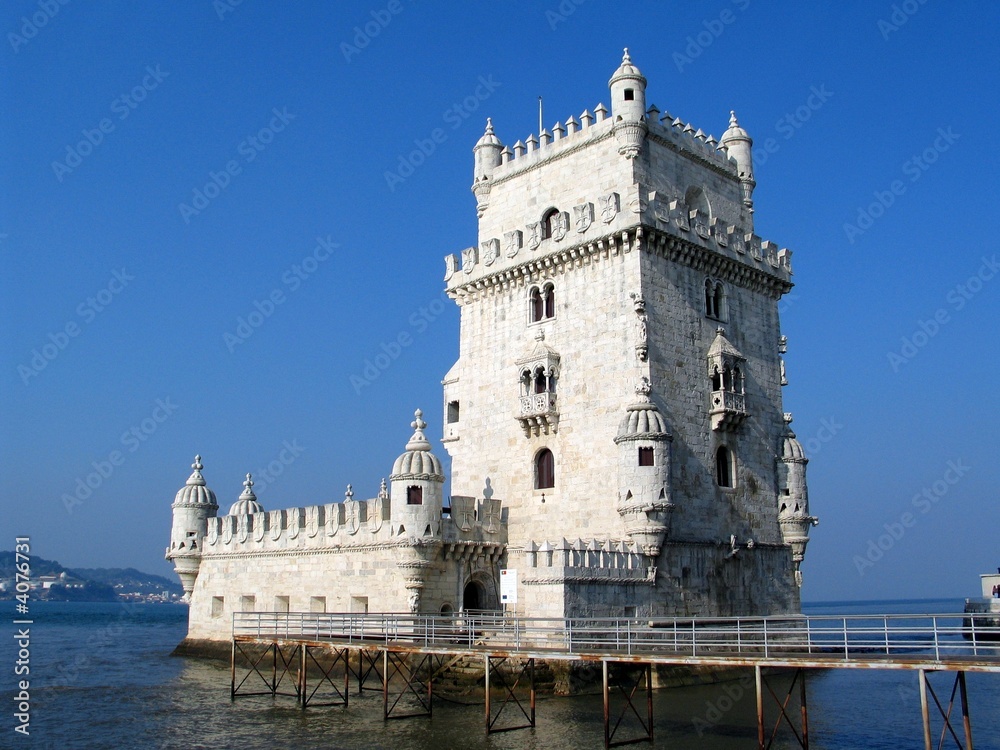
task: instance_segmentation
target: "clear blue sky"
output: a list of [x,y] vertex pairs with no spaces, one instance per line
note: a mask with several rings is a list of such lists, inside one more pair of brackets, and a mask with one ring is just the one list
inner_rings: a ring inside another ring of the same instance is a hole
[[[471,153],[488,114],[507,144],[537,130],[537,96],[544,96],[546,126],[608,100],[607,82],[626,45],[649,82],[646,100],[719,137],[733,108],[757,143],[757,232],[793,250],[796,286],[781,308],[789,346],[785,405],[808,452],[812,509],[820,518],[804,565],[806,600],[973,595],[980,574],[999,566],[996,444],[1000,275],[995,234],[997,150],[988,129],[1000,126],[997,5],[935,2],[767,2],[743,0],[698,3],[570,2],[228,2],[55,4],[16,0],[0,12],[5,110],[2,132],[2,366],[0,370],[4,549],[18,533],[32,536],[34,552],[72,566],[129,566],[172,575],[162,556],[170,529],[170,504],[197,451],[224,510],[240,493],[243,474],[285,459],[281,474],[258,493],[265,508],[290,507],[340,499],[349,481],[359,496],[372,496],[409,436],[413,408],[424,408],[435,443],[441,432],[441,379],[457,356],[457,310],[441,303],[443,256],[476,242]],[[412,340],[371,383],[358,386],[366,365],[403,332]],[[443,132],[427,157],[400,181],[385,176],[438,128]],[[96,465],[108,475],[70,513],[64,504]]]

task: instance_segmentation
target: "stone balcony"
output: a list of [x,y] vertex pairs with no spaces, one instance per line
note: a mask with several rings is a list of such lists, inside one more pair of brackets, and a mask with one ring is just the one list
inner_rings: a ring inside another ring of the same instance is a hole
[[712,392],[710,414],[713,431],[731,431],[739,427],[747,418],[745,394],[727,390],[717,390]]
[[517,418],[526,435],[536,435],[553,433],[557,431],[558,416],[556,394],[547,392],[524,395],[520,397]]

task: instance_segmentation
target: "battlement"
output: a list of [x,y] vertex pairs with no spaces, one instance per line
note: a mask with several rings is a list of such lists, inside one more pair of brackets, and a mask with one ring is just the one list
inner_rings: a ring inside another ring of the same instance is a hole
[[354,500],[311,506],[207,518],[207,531],[202,550],[202,558],[221,555],[276,552],[284,550],[313,550],[352,547],[418,546],[438,542],[449,544],[471,543],[502,544],[505,539],[500,521],[500,500],[482,499],[473,503],[471,512],[460,520],[443,513],[423,529],[408,529],[391,521],[391,500],[382,496],[365,500]]
[[577,539],[573,541],[563,538],[554,542],[544,541],[539,544],[531,540],[523,549],[508,549],[508,557],[515,558],[510,565],[519,570],[520,580],[524,585],[557,583],[569,581],[596,583],[618,584],[628,582],[654,585],[657,568],[651,564],[651,559],[643,554],[638,544],[625,540]]

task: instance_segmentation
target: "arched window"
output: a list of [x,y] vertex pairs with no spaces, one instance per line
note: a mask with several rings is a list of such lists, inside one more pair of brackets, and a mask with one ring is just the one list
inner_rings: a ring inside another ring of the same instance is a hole
[[706,316],[723,321],[725,317],[725,291],[721,282],[715,282],[710,279],[706,279],[705,284],[705,312]]
[[552,238],[553,234],[554,226],[558,210],[554,208],[550,208],[543,216],[541,224],[541,237],[543,240]]
[[544,448],[536,454],[535,461],[535,489],[544,489],[553,488],[555,484],[554,477],[554,458],[552,453],[548,448]]
[[718,486],[722,487],[731,488],[735,486],[734,475],[734,467],[731,453],[728,448],[724,446],[720,446],[716,452],[716,479]]
[[529,318],[532,323],[539,322],[543,320],[553,318],[555,310],[554,291],[554,286],[551,282],[545,284],[541,289],[537,287],[532,287],[529,296]]

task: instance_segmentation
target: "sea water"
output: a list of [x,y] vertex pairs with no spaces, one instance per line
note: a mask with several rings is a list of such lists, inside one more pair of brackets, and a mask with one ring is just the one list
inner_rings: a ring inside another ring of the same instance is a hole
[[[433,716],[383,721],[381,693],[351,694],[349,707],[297,707],[294,698],[253,697],[230,699],[230,672],[227,664],[169,656],[186,631],[187,608],[178,604],[31,603],[30,736],[14,732],[16,646],[10,636],[2,646],[3,719],[0,748],[120,748],[185,750],[235,748],[242,750],[300,748],[378,748],[434,750],[477,748],[507,750],[603,747],[602,696],[538,697],[536,728],[486,736],[483,703],[462,704],[434,697]],[[810,747],[833,750],[923,747],[917,672],[888,670],[825,670],[806,673]],[[726,683],[654,691],[654,747],[715,750],[756,747],[755,697],[749,669],[745,677]],[[967,678],[975,748],[1000,750],[1000,675],[970,673]],[[962,600],[927,600],[914,602],[856,602],[804,605],[805,614],[952,613],[962,611]],[[951,674],[931,675],[937,694],[946,704],[955,678]],[[781,727],[774,748],[799,747],[787,727]],[[766,704],[769,724],[778,716],[774,702]],[[775,690],[783,700],[789,677]],[[626,725],[616,739],[635,736]],[[961,736],[960,710],[956,702],[957,730]],[[636,707],[644,714],[645,700],[640,696]],[[935,736],[942,726],[935,717]]]

